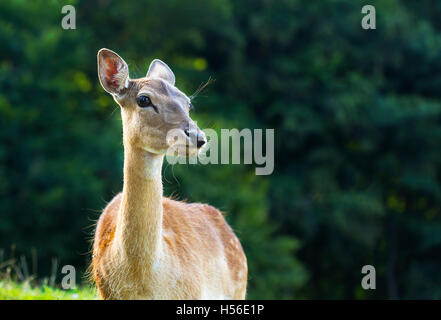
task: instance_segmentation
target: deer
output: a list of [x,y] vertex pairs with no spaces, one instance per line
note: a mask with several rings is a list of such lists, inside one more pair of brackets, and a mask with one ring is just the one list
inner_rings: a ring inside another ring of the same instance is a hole
[[[145,77],[131,80],[127,63],[116,53],[103,47],[97,54],[99,80],[104,90],[111,95],[121,110],[124,159],[122,191],[108,203],[99,217],[95,230],[91,268],[91,275],[100,296],[103,300],[138,299],[165,299],[169,300],[190,299],[245,299],[247,283],[248,269],[246,256],[239,240],[219,210],[207,204],[182,202],[163,196],[162,165],[168,149],[179,144],[180,156],[197,155],[208,140],[203,132],[190,117],[191,100],[175,86],[175,75],[167,64],[158,59],[152,60]],[[171,139],[169,134],[173,130],[180,138]]]

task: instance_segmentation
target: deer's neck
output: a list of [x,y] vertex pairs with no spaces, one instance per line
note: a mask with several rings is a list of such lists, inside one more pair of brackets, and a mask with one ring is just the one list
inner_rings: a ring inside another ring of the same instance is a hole
[[124,179],[122,200],[116,226],[115,239],[118,244],[120,254],[130,261],[142,264],[146,267],[152,267],[159,257],[161,249],[162,221],[163,214],[162,199],[163,192],[162,187],[161,171],[163,159],[163,155],[156,155],[140,149],[136,149],[129,146],[124,146]]

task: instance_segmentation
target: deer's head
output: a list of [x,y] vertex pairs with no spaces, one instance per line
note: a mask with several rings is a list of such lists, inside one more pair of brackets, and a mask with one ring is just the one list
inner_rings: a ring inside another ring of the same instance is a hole
[[98,73],[101,84],[106,91],[111,94],[116,102],[120,105],[122,112],[124,139],[124,143],[136,148],[140,148],[155,154],[164,154],[169,148],[181,146],[174,150],[181,150],[180,155],[193,155],[207,142],[204,134],[190,117],[189,112],[191,105],[190,99],[175,86],[175,76],[169,67],[163,62],[157,59],[153,60],[145,77],[137,79],[130,79],[128,65],[119,55],[109,49],[101,49],[98,53]]

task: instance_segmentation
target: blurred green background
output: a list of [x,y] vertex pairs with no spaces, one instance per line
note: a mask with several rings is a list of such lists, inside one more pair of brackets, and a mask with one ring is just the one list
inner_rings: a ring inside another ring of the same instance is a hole
[[[275,128],[275,170],[271,176],[256,176],[253,165],[164,165],[164,194],[212,204],[222,210],[242,241],[249,263],[249,298],[268,299],[404,299],[441,299],[441,100],[441,1],[385,1],[328,0],[324,1],[272,0],[252,0],[46,1],[1,0],[0,5],[0,245],[3,257],[17,257],[18,264],[33,260],[32,272],[40,278],[50,275],[53,258],[61,265],[72,264],[82,273],[87,267],[93,226],[106,202],[121,190],[123,158],[121,119],[117,105],[101,87],[97,78],[96,53],[102,46],[117,51],[128,63],[132,78],[144,76],[152,58],[161,58],[174,70],[179,88],[189,95],[211,76],[216,80],[195,99],[192,115],[201,128]],[[377,290],[364,291],[361,287],[361,267],[368,264],[376,266]],[[374,5],[377,13],[377,30],[361,29],[361,7],[366,4]],[[61,9],[64,4],[74,4],[77,17],[76,30],[63,30]]]

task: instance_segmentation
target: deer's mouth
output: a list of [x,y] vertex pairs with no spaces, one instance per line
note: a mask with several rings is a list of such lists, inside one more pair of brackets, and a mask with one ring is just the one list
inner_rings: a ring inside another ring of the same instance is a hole
[[173,144],[167,151],[167,155],[183,157],[188,157],[197,155],[201,149],[193,145],[187,144]]
[[201,149],[206,143],[206,139],[205,135],[200,130],[196,133],[188,130],[177,130],[171,131],[167,138],[167,140],[169,145],[169,149],[167,150],[167,154],[177,156],[181,156],[185,157],[197,155]]

